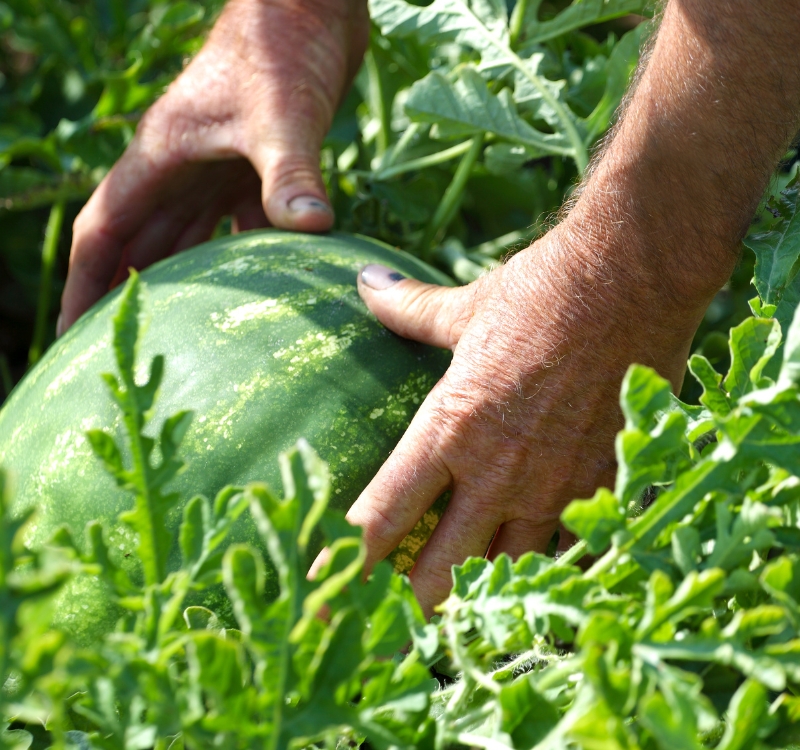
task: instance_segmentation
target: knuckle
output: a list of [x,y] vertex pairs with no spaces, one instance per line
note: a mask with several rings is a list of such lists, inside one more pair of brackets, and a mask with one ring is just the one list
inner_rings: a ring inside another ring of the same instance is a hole
[[452,575],[451,568],[454,563],[452,559],[442,554],[428,556],[424,561],[417,564],[412,570],[409,577],[420,598],[429,597],[437,599],[452,588]]
[[265,165],[265,183],[268,179],[270,192],[277,192],[293,185],[318,185],[321,180],[315,157],[311,158],[308,154],[297,154],[289,143],[271,143],[267,148],[267,159]]
[[88,204],[82,208],[73,221],[72,227],[73,239],[73,246],[80,246],[80,242],[86,231],[89,218],[89,204]]
[[364,541],[368,548],[390,548],[394,546],[402,533],[392,516],[376,503],[359,519],[347,519],[363,528]]

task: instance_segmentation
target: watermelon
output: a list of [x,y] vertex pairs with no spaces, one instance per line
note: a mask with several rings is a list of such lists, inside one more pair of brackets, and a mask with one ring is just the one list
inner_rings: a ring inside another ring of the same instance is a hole
[[[156,433],[165,418],[187,408],[195,415],[180,451],[187,468],[167,487],[186,500],[199,493],[212,498],[222,487],[258,480],[280,489],[277,456],[303,436],[329,464],[333,483],[332,506],[346,511],[392,450],[423,399],[448,366],[449,353],[397,337],[370,315],[356,291],[357,271],[367,263],[380,263],[427,282],[449,283],[443,275],[413,257],[373,241],[343,234],[307,235],[261,229],[215,240],[160,262],[142,273],[145,315],[137,362],[143,378],[154,354],[165,355],[166,371],[149,429]],[[37,512],[24,540],[33,547],[42,544],[63,524],[79,539],[88,520],[100,519],[118,563],[137,573],[134,539],[130,530],[116,521],[118,514],[132,504],[131,496],[118,488],[91,450],[84,432],[94,428],[110,429],[121,445],[125,442],[119,413],[99,376],[116,370],[111,347],[111,320],[120,294],[116,290],[105,297],[60,338],[15,390],[0,412],[0,465],[11,474],[15,514],[33,506]],[[108,626],[113,608],[91,606],[100,583],[83,576],[63,596],[58,608],[60,620],[71,628],[93,633]],[[407,568],[436,521],[431,513],[394,558],[399,568]],[[237,522],[231,541],[260,543],[248,515]],[[178,528],[180,507],[170,514],[172,529]],[[176,567],[180,556],[175,548],[170,563]]]

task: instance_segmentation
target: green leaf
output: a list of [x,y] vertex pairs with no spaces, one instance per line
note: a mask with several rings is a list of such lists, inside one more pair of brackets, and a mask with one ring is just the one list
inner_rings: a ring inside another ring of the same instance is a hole
[[575,0],[553,19],[542,22],[538,21],[537,14],[541,1],[529,2],[524,25],[524,36],[527,44],[541,43],[586,26],[600,23],[632,13],[640,13],[644,8],[646,3],[642,0]]
[[441,42],[454,41],[469,47],[481,53],[484,62],[506,59],[509,39],[506,4],[497,0],[436,0],[427,6],[414,6],[402,0],[369,0],[370,16],[384,36],[413,37],[422,42]]
[[800,211],[798,210],[800,197],[800,185],[796,182],[778,195],[772,205],[772,209],[779,213],[780,220],[770,232],[752,235],[744,239],[744,243],[756,256],[754,284],[763,302],[776,305],[780,302],[785,290],[792,282],[800,268]]
[[800,559],[793,555],[782,557],[768,563],[761,576],[761,580],[768,592],[778,600],[795,606],[800,605]]
[[689,447],[685,436],[687,426],[686,417],[678,410],[663,415],[654,428],[649,433],[638,429],[627,429],[618,434],[616,442],[616,450],[618,469],[615,492],[619,497],[624,507],[637,500],[644,489],[649,486],[663,484],[673,481],[677,473],[689,464]]
[[254,632],[264,607],[264,594],[266,575],[264,563],[257,551],[246,545],[231,545],[223,557],[223,575],[226,591],[230,599],[239,625],[245,635],[250,637]]
[[203,552],[205,535],[209,520],[208,502],[202,497],[196,496],[185,505],[183,512],[183,519],[179,531],[179,542],[182,554],[184,567],[188,568],[199,560]]
[[759,683],[752,680],[746,680],[737,690],[729,704],[725,732],[716,750],[741,750],[752,747],[755,739],[758,735],[769,708],[766,691]]
[[541,150],[527,146],[504,143],[495,143],[486,147],[484,151],[484,163],[488,171],[493,174],[502,175],[515,172],[522,168],[526,163],[535,159],[541,158],[544,154]]
[[[552,114],[552,122],[558,123],[553,134],[543,134],[531,128],[526,140],[516,142],[527,143],[537,148],[546,143],[550,152],[573,156],[579,171],[583,171],[588,162],[586,138],[574,113],[554,93],[553,84],[542,76],[536,74],[529,64],[514,52],[511,47],[505,4],[494,0],[437,0],[424,7],[409,4],[403,0],[371,0],[370,7],[372,18],[386,36],[415,37],[421,41],[447,42],[452,41],[462,44],[479,53],[481,57],[480,69],[487,75],[502,75],[513,68],[514,75],[524,79],[542,98],[542,113]],[[511,108],[511,100],[501,93],[501,103],[507,108]],[[432,105],[427,100],[423,106],[423,112]],[[474,126],[474,116],[468,123]],[[532,141],[531,132],[537,137]]]
[[526,676],[502,688],[498,698],[502,714],[502,730],[510,735],[515,748],[533,748],[547,736],[557,724],[560,718],[560,711],[537,691]]
[[167,419],[162,428],[159,444],[162,460],[155,466],[151,461],[155,441],[142,433],[154,402],[163,373],[163,357],[156,357],[152,360],[149,380],[140,387],[135,380],[136,349],[138,345],[140,306],[140,282],[137,273],[133,271],[120,296],[118,312],[113,319],[113,349],[119,373],[119,380],[109,373],[103,376],[114,399],[122,411],[123,421],[131,452],[132,466],[130,470],[124,470],[120,451],[108,436],[96,431],[88,437],[93,447],[117,482],[134,492],[134,507],[120,514],[120,520],[132,528],[138,536],[138,549],[147,585],[164,581],[172,538],[166,523],[167,514],[179,498],[173,494],[162,494],[161,488],[181,470],[183,464],[177,457],[178,446],[188,427],[192,414],[183,411]]
[[646,612],[639,625],[638,634],[641,639],[657,636],[660,628],[667,623],[677,624],[685,618],[712,605],[714,597],[723,591],[725,580],[724,570],[713,568],[700,572],[692,571],[685,577],[676,590],[672,593],[672,583],[661,570],[654,572],[648,584],[648,596]]
[[566,107],[565,99],[566,85],[566,80],[552,81],[544,76],[542,70],[546,57],[544,53],[538,52],[520,61],[522,69],[516,70],[514,74],[514,100],[526,116],[543,121],[553,127],[558,129],[560,125],[559,114],[552,105],[553,100],[559,101]]
[[800,387],[800,306],[798,306],[786,333],[782,364],[779,376],[778,383],[780,387],[785,387],[789,386]]
[[640,365],[631,365],[623,380],[620,398],[621,407],[626,419],[627,426],[647,430],[654,426],[656,416],[661,412],[668,410],[671,404],[671,387],[668,381],[658,375],[653,369]]
[[498,96],[492,94],[483,78],[472,67],[464,67],[454,84],[439,73],[432,72],[412,86],[405,107],[407,113],[414,120],[434,123],[441,136],[460,138],[483,132],[489,132],[501,138],[551,154],[570,154],[570,144],[561,136],[543,133],[535,129],[521,118],[508,91],[503,89]]
[[664,693],[654,692],[642,699],[639,704],[639,721],[647,728],[661,750],[700,750],[701,746],[697,735],[697,724],[693,709],[678,692],[669,691]]
[[223,706],[241,693],[249,681],[249,677],[244,667],[244,657],[241,646],[234,641],[225,639],[208,630],[194,630],[187,642],[186,652],[190,675],[195,684],[203,688],[207,698]]
[[700,402],[706,406],[712,414],[724,416],[730,413],[732,407],[726,392],[721,388],[722,376],[713,367],[705,356],[693,353],[689,360],[688,366],[691,373],[703,387],[703,394],[700,398]]
[[89,430],[86,434],[92,449],[95,454],[103,463],[106,469],[115,479],[120,487],[126,488],[130,487],[130,473],[125,470],[121,453],[112,436],[103,430]]
[[613,48],[606,64],[606,84],[603,96],[590,115],[586,119],[587,135],[591,140],[607,130],[626,92],[638,64],[640,50],[650,29],[649,24],[641,24],[623,35],[619,42]]
[[699,532],[694,526],[685,525],[677,528],[673,533],[671,539],[672,552],[675,563],[684,575],[687,575],[696,569],[701,555],[701,540]]
[[562,523],[571,531],[587,542],[590,553],[598,554],[607,548],[614,533],[623,528],[625,520],[625,510],[612,492],[605,488],[600,487],[596,492],[593,498],[588,500],[575,500],[568,505],[563,512],[561,518]]
[[762,372],[779,347],[781,339],[781,328],[776,320],[749,318],[731,330],[730,339],[731,367],[724,381],[724,386],[731,398],[736,399],[761,386]]

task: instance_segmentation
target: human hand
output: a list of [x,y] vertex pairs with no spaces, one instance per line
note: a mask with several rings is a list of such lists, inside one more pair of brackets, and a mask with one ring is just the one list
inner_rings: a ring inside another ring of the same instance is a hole
[[452,365],[423,404],[397,448],[347,514],[350,521],[363,527],[370,565],[391,551],[445,488],[453,491],[449,506],[411,571],[412,583],[427,615],[451,588],[451,566],[471,555],[518,554],[546,547],[565,503],[613,481],[614,467],[613,438],[622,421],[617,398],[623,374],[633,361],[652,366],[679,390],[691,339],[710,301],[732,272],[741,240],[769,176],[800,124],[800,67],[784,65],[796,57],[800,12],[792,0],[770,0],[756,5],[745,0],[669,0],[647,66],[601,158],[596,161],[568,217],[540,241],[491,274],[464,288],[446,289],[393,278],[378,266],[363,270],[358,284],[365,302],[385,325],[403,336],[454,349]]
[[364,0],[233,0],[225,8],[201,52],[143,117],[131,144],[88,201],[75,221],[69,272],[63,296],[59,333],[63,332],[133,266],[138,269],[208,239],[222,216],[233,214],[235,231],[271,225],[302,231],[325,231],[332,225],[333,217],[319,169],[319,150],[336,109],[358,68],[368,41],[369,23]]
[[452,587],[451,566],[471,556],[519,555],[530,550],[544,551],[555,530],[562,510],[571,499],[590,496],[598,485],[614,486],[614,437],[622,422],[617,396],[627,366],[634,361],[652,365],[679,390],[691,341],[704,309],[676,307],[655,278],[649,281],[609,260],[598,246],[572,236],[566,223],[489,275],[463,288],[447,288],[396,277],[380,266],[368,266],[359,276],[359,290],[368,307],[387,327],[402,336],[453,350],[453,363],[421,407],[395,451],[349,511],[347,520],[364,528],[369,566],[391,552],[445,489],[453,489],[449,505],[409,576],[427,615]]

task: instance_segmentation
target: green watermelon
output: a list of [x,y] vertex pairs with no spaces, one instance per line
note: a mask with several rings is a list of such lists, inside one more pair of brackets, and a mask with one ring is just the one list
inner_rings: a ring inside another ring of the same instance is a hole
[[[137,361],[143,377],[154,354],[165,354],[166,369],[150,430],[156,432],[165,418],[185,408],[196,413],[180,450],[187,469],[168,486],[186,500],[197,493],[211,497],[224,486],[258,480],[280,488],[277,456],[304,436],[329,465],[333,482],[332,505],[345,511],[391,452],[424,397],[448,367],[449,353],[400,338],[386,329],[366,310],[356,290],[357,271],[367,263],[380,263],[427,282],[448,283],[446,277],[413,257],[367,239],[339,234],[305,235],[265,230],[218,239],[165,260],[143,272],[145,318]],[[120,563],[136,574],[135,547],[130,529],[116,522],[117,515],[132,504],[131,496],[118,488],[91,450],[84,432],[94,428],[109,428],[124,443],[120,416],[99,375],[115,371],[111,345],[111,318],[117,307],[118,292],[111,292],[81,319],[22,381],[0,412],[0,465],[11,474],[15,513],[32,506],[38,511],[27,531],[26,543],[38,546],[65,523],[79,539],[88,520],[99,519],[106,525],[108,541]],[[85,578],[63,596],[58,618],[72,628],[92,632],[109,624],[95,621],[115,614],[90,606],[97,583]],[[411,536],[395,563],[405,569],[435,521],[435,513]],[[259,542],[253,523],[246,516],[233,531],[232,541]],[[181,507],[172,512],[171,525],[177,528]]]

